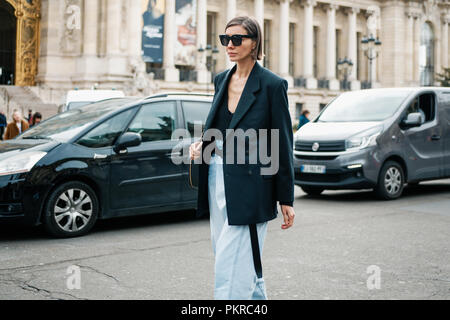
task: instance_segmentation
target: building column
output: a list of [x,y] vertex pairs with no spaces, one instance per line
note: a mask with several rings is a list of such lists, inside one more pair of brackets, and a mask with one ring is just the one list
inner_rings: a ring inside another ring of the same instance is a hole
[[197,82],[199,83],[206,83],[211,82],[211,72],[208,70],[206,65],[207,61],[206,57],[207,33],[207,0],[197,0],[197,48],[202,48],[206,50],[201,53],[197,51],[197,64],[196,62]]
[[340,85],[339,80],[337,80],[336,73],[336,65],[337,61],[336,52],[336,10],[340,7],[333,4],[331,4],[326,7],[327,17],[327,40],[326,63],[326,77],[329,82],[329,90],[340,90]]
[[414,45],[414,36],[413,38],[414,30],[414,18],[412,13],[408,12],[407,15],[406,33],[405,44],[405,60],[406,65],[405,70],[406,71],[405,76],[406,84],[411,85],[413,81],[413,72],[415,63],[413,51]]
[[179,70],[175,68],[174,61],[174,49],[176,38],[175,10],[176,12],[175,0],[165,0],[165,6],[164,29],[164,49],[163,68],[165,71],[165,81],[170,82],[179,82]]
[[279,48],[279,72],[280,76],[286,79],[289,83],[289,87],[293,87],[293,77],[289,73],[289,12],[290,0],[280,0],[280,24],[279,31],[280,29]]
[[[441,72],[442,66],[441,58],[442,50],[441,46],[442,42],[442,28],[435,28],[434,35],[434,62],[433,60],[434,68],[434,74]],[[435,76],[433,82],[434,86],[439,86],[440,84],[437,80]]]
[[[41,32],[38,65],[38,73],[36,77],[37,84],[44,84],[50,87],[60,88],[66,83],[68,88],[72,87],[71,80],[71,74],[76,72],[76,64],[73,69],[65,58],[61,45],[61,33],[65,31],[61,28],[61,22],[64,18],[64,13],[66,9],[66,4],[62,1],[42,1],[41,6],[41,17],[40,26],[41,30],[46,30],[46,32]],[[53,98],[47,100],[56,103],[62,103]],[[64,72],[61,72],[62,66],[64,66]]]
[[[226,23],[227,23],[231,20],[236,17],[236,0],[227,0],[227,19]],[[233,67],[235,63],[233,62],[227,57],[227,69],[229,69]]]
[[306,0],[304,3],[304,29],[303,68],[303,75],[306,80],[306,88],[311,89],[317,89],[317,79],[314,78],[313,69],[313,57],[314,51],[313,34],[314,30],[313,23],[313,9],[316,4],[316,0]]
[[357,20],[357,15],[361,9],[352,7],[347,10],[348,18],[348,46],[347,55],[349,59],[353,62],[353,66],[352,71],[347,79],[350,81],[351,90],[360,90],[360,83],[357,78],[357,34],[356,30]]
[[[258,22],[260,26],[261,30],[262,39],[264,39],[264,0],[254,0],[254,16],[255,18]],[[263,60],[258,60],[258,64],[259,62],[262,67],[263,64]]]
[[128,35],[129,33],[128,42],[128,53],[131,58],[136,58],[142,60],[141,56],[142,46],[142,9],[140,1],[128,0],[129,10],[127,25],[128,25]]
[[420,85],[420,49],[421,29],[422,23],[421,14],[417,12],[414,16],[414,38],[413,36],[414,42],[414,46],[413,53],[414,51],[413,68],[413,75],[414,85]]
[[261,30],[263,33],[264,21],[264,0],[254,0],[254,16],[255,18],[258,22],[260,24]]
[[85,0],[84,10],[84,14],[83,43],[84,55],[88,55],[92,56],[97,54],[97,33],[98,15],[98,11],[99,5],[98,0],[91,1],[90,0],[89,5]]
[[106,52],[108,64],[108,81],[114,81],[118,80],[117,76],[122,76],[126,74],[127,65],[126,60],[126,54],[121,53],[120,44],[120,39],[121,31],[120,29],[122,17],[121,16],[122,4],[122,0],[108,0],[107,5],[107,43]]
[[77,74],[72,78],[75,83],[83,82],[85,87],[88,81],[91,85],[98,81],[98,70],[99,64],[97,54],[97,36],[99,5],[98,0],[92,0],[87,6],[87,1],[85,0],[83,17],[82,21],[83,37],[83,52],[81,57],[77,59]]
[[449,55],[448,57],[449,51],[449,34],[448,30],[449,30],[450,17],[445,17],[442,22],[442,30],[441,43],[442,43],[441,47],[442,53],[441,66],[438,66],[439,70],[443,67],[445,68],[449,67]]

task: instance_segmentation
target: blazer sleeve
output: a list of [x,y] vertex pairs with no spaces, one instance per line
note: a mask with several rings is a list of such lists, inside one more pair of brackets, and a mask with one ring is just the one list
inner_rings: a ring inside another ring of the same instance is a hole
[[288,82],[284,79],[277,84],[270,97],[271,117],[271,129],[279,129],[279,169],[277,173],[274,177],[275,181],[275,192],[276,200],[285,205],[293,206],[294,198],[294,178],[293,155],[293,135],[292,122],[289,111],[289,105],[287,92],[288,88]]

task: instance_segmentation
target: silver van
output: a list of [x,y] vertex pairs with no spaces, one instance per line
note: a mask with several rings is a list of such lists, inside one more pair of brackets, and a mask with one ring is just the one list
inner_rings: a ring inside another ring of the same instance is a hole
[[320,195],[324,190],[353,189],[373,189],[380,198],[388,200],[400,198],[405,183],[416,184],[423,181],[450,177],[450,88],[428,87],[420,88],[392,88],[363,90],[343,93],[329,103],[315,119],[296,132],[294,156],[295,184],[301,187],[307,194]]

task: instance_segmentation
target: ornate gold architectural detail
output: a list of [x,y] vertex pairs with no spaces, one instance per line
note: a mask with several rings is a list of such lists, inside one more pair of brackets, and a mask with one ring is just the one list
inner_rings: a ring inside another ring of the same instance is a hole
[[15,85],[22,86],[31,86],[35,85],[35,78],[37,71],[39,48],[39,37],[40,31],[39,27],[40,17],[40,0],[5,0],[14,7],[17,20],[16,54],[16,60]]

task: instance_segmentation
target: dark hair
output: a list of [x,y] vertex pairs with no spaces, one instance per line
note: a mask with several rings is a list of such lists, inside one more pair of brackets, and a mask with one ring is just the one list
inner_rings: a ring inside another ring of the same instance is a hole
[[302,113],[303,116],[307,116],[305,115],[309,114],[311,113],[307,110],[304,110]]
[[42,119],[42,117],[41,113],[37,112],[33,115],[32,120],[32,124],[35,125],[36,119]]
[[264,55],[262,51],[263,47],[262,46],[262,33],[261,28],[258,22],[255,18],[247,16],[240,16],[234,18],[228,22],[225,28],[225,32],[229,27],[236,26],[241,26],[247,31],[248,35],[253,35],[254,37],[253,41],[257,42],[256,43],[256,48],[252,51],[251,55],[254,60],[262,60]]

